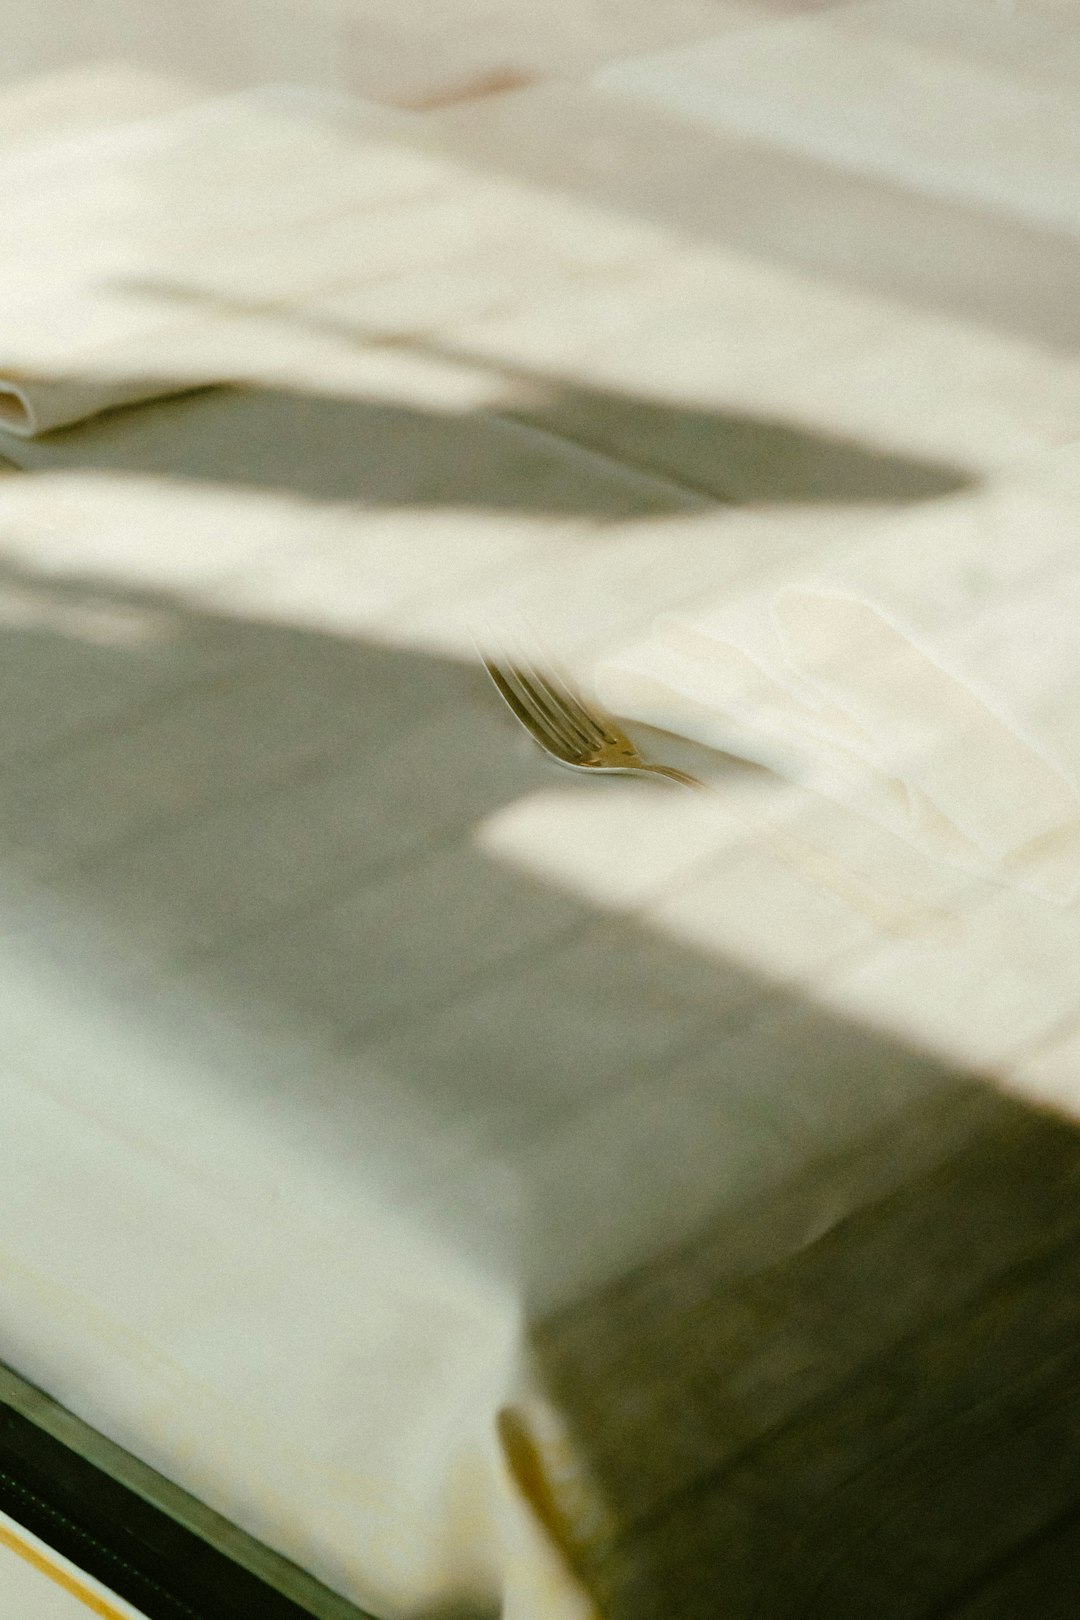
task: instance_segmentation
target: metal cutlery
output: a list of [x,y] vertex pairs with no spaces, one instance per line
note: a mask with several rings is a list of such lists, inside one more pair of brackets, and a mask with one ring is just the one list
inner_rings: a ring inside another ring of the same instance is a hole
[[499,660],[482,651],[483,662],[500,696],[536,743],[562,765],[577,770],[661,777],[688,787],[701,788],[706,784],[676,768],[645,761],[632,741],[609,716],[596,710],[552,671],[525,660]]

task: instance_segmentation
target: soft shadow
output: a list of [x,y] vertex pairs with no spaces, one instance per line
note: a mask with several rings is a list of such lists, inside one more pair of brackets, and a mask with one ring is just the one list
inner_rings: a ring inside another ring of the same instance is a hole
[[134,406],[49,435],[39,445],[11,442],[5,453],[25,466],[71,465],[285,491],[320,500],[353,501],[372,506],[453,507],[623,521],[721,503],[904,503],[932,499],[971,486],[972,479],[956,468],[891,454],[779,422],[691,408],[563,384],[549,389],[544,405],[529,410],[442,412],[410,405],[249,388],[202,390],[155,404],[151,412]]
[[1075,234],[952,194],[936,196],[912,186],[742,135],[723,138],[715,128],[706,142],[697,124],[590,85],[585,95],[572,85],[556,96],[546,90],[434,116],[426,132],[441,152],[543,186],[670,228],[687,240],[715,243],[765,264],[790,266],[833,283],[1057,349],[1080,346],[1080,323],[1075,300]]
[[409,1617],[409,1620],[500,1620],[500,1605],[488,1606],[451,1601],[427,1608]]
[[[578,1279],[559,1308],[540,1311],[534,1351],[570,1435],[577,1470],[600,1509],[584,1539],[567,1512],[559,1537],[613,1620],[867,1615],[916,1620],[952,1613],[1075,1513],[1080,1496],[1080,1138],[924,1053],[813,1007],[799,987],[687,946],[484,856],[473,832],[490,815],[553,780],[475,671],[449,662],[285,627],[237,622],[172,598],[8,570],[5,587],[57,610],[0,630],[0,863],[10,995],[33,980],[35,1017],[0,1026],[4,1056],[90,1106],[139,1063],[161,1064],[162,1088],[198,1115],[209,1088],[348,1187],[393,1187],[452,1241],[509,1266],[527,1298],[556,1277]],[[19,1323],[3,1324],[0,1357],[19,1365]],[[314,1311],[305,1356],[318,1366],[321,1325]],[[558,777],[568,793],[603,794],[607,786]],[[791,1180],[794,1150],[811,1168]]]
[[906,457],[774,419],[690,407],[564,383],[554,388],[545,408],[511,413],[576,443],[612,455],[697,493],[751,505],[829,503],[906,503],[932,499],[970,487],[974,481],[959,468],[929,460]]
[[[899,1620],[1066,1613],[1080,1546],[1080,1141],[1075,1130],[999,1098],[961,1088],[908,1111],[857,1148],[862,1170],[897,1151],[897,1124],[931,1139],[961,1112],[981,1121],[967,1140],[814,1240],[766,1266],[731,1268],[731,1220],[701,1229],[694,1241],[547,1321],[535,1333],[535,1358],[611,1531],[576,1545],[569,1512],[554,1531],[609,1616],[637,1620],[671,1614],[704,1620],[720,1613],[742,1620],[860,1620],[871,1612]],[[784,1200],[805,1198],[808,1187],[789,1184],[742,1212],[743,1221],[772,1225]],[[822,1161],[807,1175],[842,1183],[845,1165]],[[823,1017],[814,1038],[831,1043],[838,1029]]]
[[32,441],[5,441],[4,454],[26,469],[77,468],[284,493],[323,503],[352,503],[374,509],[474,510],[615,522],[685,511],[701,501],[671,484],[597,457],[586,456],[523,425],[496,420],[480,412],[453,413],[373,399],[340,398],[239,386],[200,390],[109,413]]
[[[147,411],[138,407],[49,435],[44,447],[15,446],[10,453],[26,465],[68,463],[293,491],[313,498],[352,500],[372,505],[447,506],[624,520],[710,504],[906,503],[932,499],[973,486],[972,474],[954,465],[889,451],[784,421],[581,385],[557,374],[491,361],[421,334],[372,334],[334,317],[275,312],[275,318],[354,348],[371,346],[478,371],[507,386],[507,406],[457,412],[373,399],[333,398],[262,387],[191,395]],[[195,307],[230,316],[258,313],[197,288],[139,284],[132,289],[172,310]]]

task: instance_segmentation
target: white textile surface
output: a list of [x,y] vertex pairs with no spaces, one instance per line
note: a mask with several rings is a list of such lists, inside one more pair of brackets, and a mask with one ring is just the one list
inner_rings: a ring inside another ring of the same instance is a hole
[[1075,631],[1080,618],[1080,451],[1067,448],[1017,478],[986,491],[952,498],[883,524],[857,542],[754,583],[752,590],[661,619],[651,636],[597,673],[602,692],[616,710],[756,761],[873,818],[934,856],[984,877],[1012,882],[1068,904],[1080,896],[1080,732],[1075,724],[1080,676]]
[[[365,187],[345,132],[354,113],[302,90],[261,90],[194,104],[166,81],[156,95],[164,110],[135,120],[7,145],[0,158],[0,298],[6,314],[0,349],[0,432],[28,439],[114,408],[248,375],[254,353],[266,368],[268,337],[255,323],[230,319],[229,294],[242,299],[245,314],[268,302],[279,310],[298,294],[334,284],[347,260],[348,210],[363,199]],[[369,108],[366,123],[395,118]],[[324,226],[312,236],[312,219]]]
[[[783,1259],[964,1141],[971,1121],[940,1123],[960,1062],[1010,1063],[1075,1020],[1077,923],[1063,862],[1075,764],[1066,733],[1073,461],[1047,458],[1080,421],[1080,367],[1074,355],[828,282],[439,155],[398,115],[264,93],[0,156],[0,263],[10,456],[29,470],[0,480],[2,980],[0,1007],[0,1357],[193,1493],[387,1620],[470,1604],[510,1620],[571,1620],[593,1609],[547,1510],[557,1484],[578,1544],[620,1539],[583,1479],[588,1442],[536,1381],[527,1328],[717,1221],[719,1274]],[[477,674],[470,626],[522,609],[625,710],[792,773],[723,769],[722,792],[701,798],[550,779]],[[1050,585],[1053,632],[1026,663],[1018,617]],[[88,411],[226,380],[246,384],[89,420]],[[940,759],[920,727],[942,702],[962,751]],[[858,535],[840,570],[821,574],[823,548]],[[863,1160],[855,1150],[885,1127],[889,1148]],[[996,797],[972,789],[973,771],[1001,779]],[[1035,894],[979,886],[1015,874]],[[660,609],[682,614],[642,639]]]

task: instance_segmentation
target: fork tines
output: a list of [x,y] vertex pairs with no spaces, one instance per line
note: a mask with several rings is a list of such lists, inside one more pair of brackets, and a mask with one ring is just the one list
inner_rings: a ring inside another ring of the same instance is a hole
[[541,746],[569,762],[583,762],[597,756],[612,738],[602,719],[588,710],[581,701],[553,671],[546,671],[529,661],[497,661],[485,653],[484,663],[494,684],[514,714]]

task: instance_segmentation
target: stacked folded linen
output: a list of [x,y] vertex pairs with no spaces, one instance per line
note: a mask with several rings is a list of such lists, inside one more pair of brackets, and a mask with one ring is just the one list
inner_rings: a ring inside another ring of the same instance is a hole
[[1067,904],[1080,895],[1080,734],[1075,719],[1080,688],[1080,451],[1066,448],[999,486],[932,504],[870,530],[864,538],[690,613],[663,616],[650,636],[603,667],[598,674],[605,698],[620,711],[764,764],[860,812],[942,860]]

